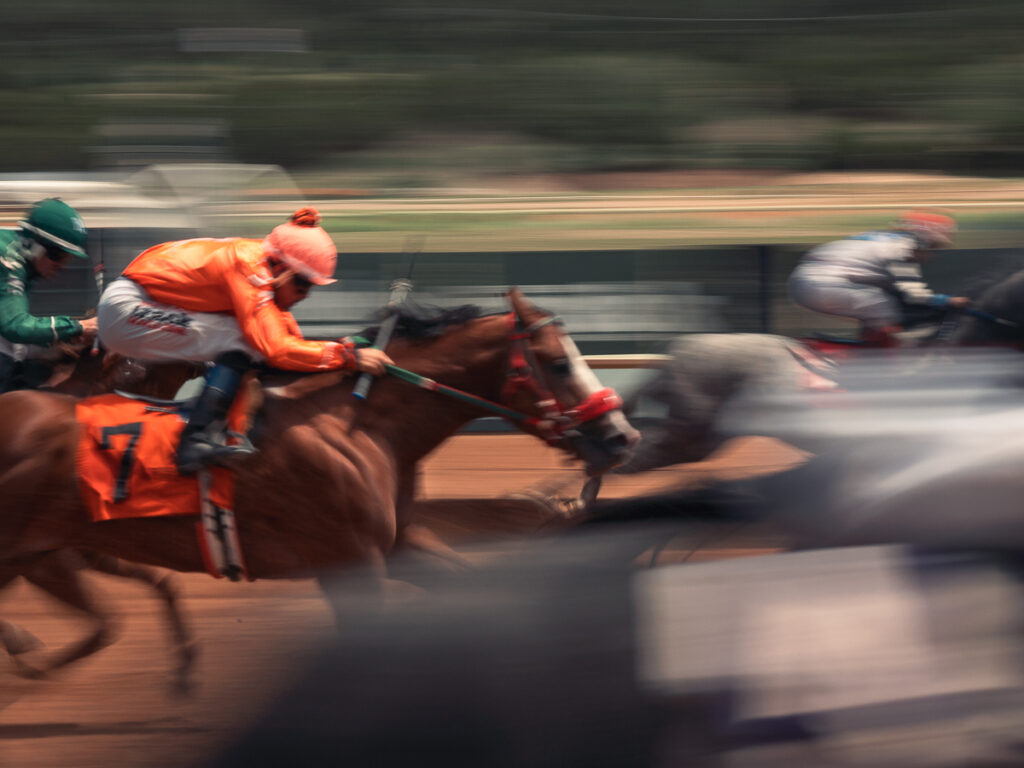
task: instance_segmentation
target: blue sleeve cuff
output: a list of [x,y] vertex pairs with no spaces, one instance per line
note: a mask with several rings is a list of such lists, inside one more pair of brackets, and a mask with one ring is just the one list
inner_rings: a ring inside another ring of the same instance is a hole
[[931,306],[943,307],[947,305],[951,297],[949,295],[941,294],[934,294],[929,300],[928,304]]

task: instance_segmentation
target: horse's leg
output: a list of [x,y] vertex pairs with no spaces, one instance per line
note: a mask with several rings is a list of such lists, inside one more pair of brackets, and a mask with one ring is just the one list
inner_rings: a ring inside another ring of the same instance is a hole
[[43,667],[37,668],[19,662],[19,671],[22,675],[35,678],[44,677],[51,672],[95,653],[116,641],[116,628],[114,619],[96,603],[84,586],[78,571],[86,564],[78,553],[70,550],[62,550],[49,556],[22,572],[24,578],[76,611],[86,616],[93,630],[83,639],[58,654]]
[[89,552],[85,555],[89,566],[98,572],[139,581],[153,588],[163,602],[165,618],[172,634],[174,651],[177,661],[174,673],[174,689],[177,693],[186,694],[192,690],[191,677],[197,654],[197,644],[178,605],[178,590],[171,573],[161,571],[151,567],[126,561],[107,555]]
[[434,531],[423,525],[411,523],[399,532],[395,551],[400,552],[404,549],[414,550],[430,556],[434,562],[439,564],[449,571],[456,572],[468,570],[471,566],[470,560],[459,553],[439,537]]
[[[14,657],[40,648],[44,645],[36,636],[12,622],[0,618],[0,644],[9,656]],[[0,590],[5,587],[21,572],[20,568],[5,566],[0,568]]]
[[410,550],[417,551],[428,556],[435,565],[440,565],[444,570],[457,572],[468,570],[471,564],[469,560],[457,552],[432,530],[421,523],[412,522],[416,506],[414,501],[419,483],[418,469],[416,465],[412,465],[400,472],[395,510],[397,526],[395,544],[391,556]]
[[355,609],[376,610],[394,601],[404,600],[411,596],[421,594],[422,590],[411,583],[389,578],[385,553],[381,550],[376,549],[363,555],[361,566],[337,571],[333,570],[317,574],[317,581],[331,609],[338,630],[343,632],[349,624],[349,614]]

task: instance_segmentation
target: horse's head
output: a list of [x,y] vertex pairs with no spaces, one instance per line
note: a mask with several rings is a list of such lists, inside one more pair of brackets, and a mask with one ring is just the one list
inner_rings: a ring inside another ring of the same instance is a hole
[[512,310],[509,332],[512,340],[509,364],[509,376],[502,390],[502,401],[511,407],[535,415],[526,427],[552,444],[573,454],[584,462],[588,474],[597,475],[626,460],[632,447],[639,439],[639,434],[627,421],[621,410],[622,401],[615,391],[601,385],[556,317],[537,308],[516,288],[507,293]]
[[35,358],[35,362],[42,364],[48,372],[45,379],[33,385],[41,389],[81,397],[97,394],[96,382],[101,381],[104,375],[107,362],[102,349],[93,354],[91,343],[64,341],[51,346],[40,356]]

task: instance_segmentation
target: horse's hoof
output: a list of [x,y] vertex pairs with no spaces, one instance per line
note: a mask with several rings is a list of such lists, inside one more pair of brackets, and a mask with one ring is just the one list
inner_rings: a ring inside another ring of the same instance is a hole
[[556,497],[536,489],[528,488],[521,491],[506,494],[503,498],[515,502],[521,503],[525,502],[531,504],[536,512],[543,517],[542,525],[553,518],[559,520],[563,519],[568,515],[564,503]]
[[18,626],[8,622],[0,622],[0,643],[12,657],[43,648],[45,644],[40,639],[30,632]]

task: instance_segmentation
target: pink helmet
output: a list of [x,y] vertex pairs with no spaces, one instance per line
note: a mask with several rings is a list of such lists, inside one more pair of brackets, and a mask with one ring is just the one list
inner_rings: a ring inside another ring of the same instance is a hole
[[337,249],[330,236],[318,225],[321,219],[319,212],[313,206],[296,210],[287,222],[274,228],[263,241],[263,247],[268,256],[276,258],[314,284],[323,285],[337,282],[332,276],[335,270],[337,259]]
[[952,244],[952,237],[956,230],[956,224],[953,218],[942,214],[923,211],[912,211],[902,214],[895,228],[912,234],[928,247],[938,248],[947,247]]

